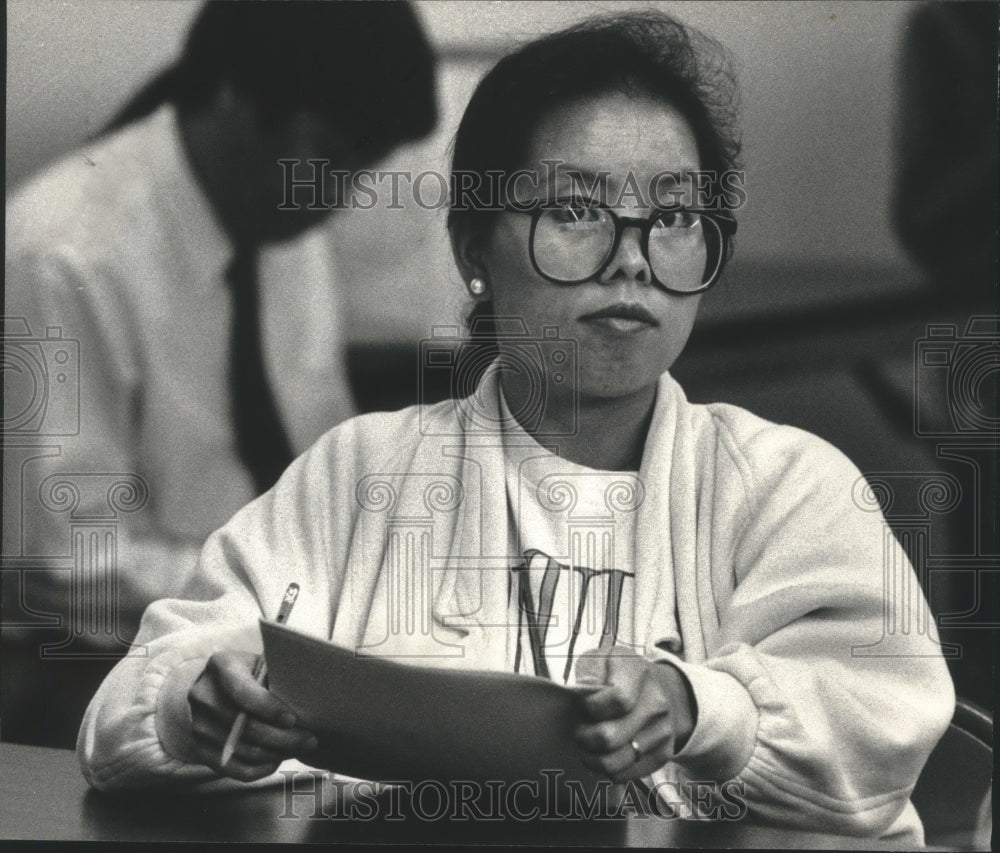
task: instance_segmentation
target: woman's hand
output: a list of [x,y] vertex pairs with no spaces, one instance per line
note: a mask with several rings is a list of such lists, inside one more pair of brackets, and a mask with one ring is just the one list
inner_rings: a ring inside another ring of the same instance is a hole
[[[256,681],[251,673],[257,656],[244,652],[222,652],[212,656],[188,694],[194,738],[201,761],[221,774],[243,781],[252,781],[272,774],[283,760],[317,749],[317,738],[310,732],[296,726],[297,718],[289,707]],[[224,768],[220,765],[222,749],[236,717],[241,710],[247,712],[247,721],[233,756]]]
[[667,663],[652,663],[628,648],[616,646],[607,653],[593,651],[579,658],[575,669],[578,683],[594,683],[606,685],[581,699],[586,721],[576,730],[576,739],[585,752],[584,765],[616,782],[645,777],[666,764],[687,740],[693,730],[696,718],[696,705],[687,681],[678,669]]

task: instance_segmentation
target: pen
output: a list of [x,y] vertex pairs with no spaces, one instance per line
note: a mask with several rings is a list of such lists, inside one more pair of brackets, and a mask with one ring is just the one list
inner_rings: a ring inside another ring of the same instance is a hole
[[[232,727],[223,747],[221,758],[221,767],[225,767],[231,759],[247,721],[247,715],[245,711],[241,711],[234,720]],[[297,598],[300,589],[298,583],[290,583],[285,593],[275,620],[277,624],[285,623]],[[262,684],[266,677],[266,663],[263,655],[259,655],[256,660],[251,674],[257,684]]]

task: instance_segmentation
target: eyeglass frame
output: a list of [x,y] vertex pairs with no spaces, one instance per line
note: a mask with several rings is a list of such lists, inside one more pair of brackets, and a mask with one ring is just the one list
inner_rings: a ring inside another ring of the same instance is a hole
[[[606,258],[594,272],[583,278],[575,280],[558,279],[542,271],[535,257],[534,240],[538,222],[543,213],[554,209],[568,201],[581,201],[575,197],[561,197],[545,202],[529,202],[530,208],[523,204],[503,204],[502,209],[507,212],[524,214],[532,217],[528,243],[529,255],[534,270],[543,278],[553,284],[571,286],[582,284],[601,275],[611,263],[617,253],[624,230],[629,227],[637,227],[640,231],[641,237],[640,248],[650,272],[652,282],[666,292],[684,296],[704,293],[718,281],[725,263],[730,241],[736,232],[738,223],[730,213],[718,210],[683,206],[654,208],[648,217],[628,217],[617,215],[610,206],[588,201],[587,206],[605,211],[609,214],[616,230]],[[708,281],[693,290],[676,290],[660,281],[653,269],[649,254],[649,237],[655,221],[665,214],[679,212],[693,213],[711,220],[719,230],[722,242],[718,262]]]

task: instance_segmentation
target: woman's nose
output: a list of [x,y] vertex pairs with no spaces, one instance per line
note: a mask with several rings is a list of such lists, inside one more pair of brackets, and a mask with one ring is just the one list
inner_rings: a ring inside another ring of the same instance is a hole
[[609,284],[623,280],[633,280],[643,284],[649,284],[652,280],[651,270],[642,249],[641,230],[636,227],[628,226],[623,229],[622,235],[614,255],[600,277],[600,282]]

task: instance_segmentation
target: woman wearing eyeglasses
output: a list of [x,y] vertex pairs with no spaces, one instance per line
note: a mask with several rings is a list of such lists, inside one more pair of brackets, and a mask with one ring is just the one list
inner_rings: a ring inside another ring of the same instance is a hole
[[[291,467],[274,489],[242,511],[207,543],[189,600],[158,602],[147,611],[139,638],[149,655],[121,662],[91,704],[78,743],[85,774],[98,788],[223,774],[247,780],[267,775],[287,756],[308,754],[316,742],[284,704],[251,679],[257,620],[294,580],[303,589],[290,624],[344,646],[429,664],[516,672],[597,686],[584,700],[576,740],[588,766],[614,781],[737,783],[753,819],[816,830],[919,841],[922,827],[907,795],[951,716],[954,695],[914,574],[851,463],[824,441],[727,405],[692,405],[669,373],[692,331],[702,293],[719,279],[735,232],[733,89],[715,44],[663,15],[602,18],[532,43],[502,60],[477,87],[455,137],[450,232],[457,265],[473,301],[471,346],[459,351],[428,345],[428,368],[453,370],[458,400],[356,418],[330,432]],[[220,749],[239,710],[251,718],[232,762],[221,768]]]

